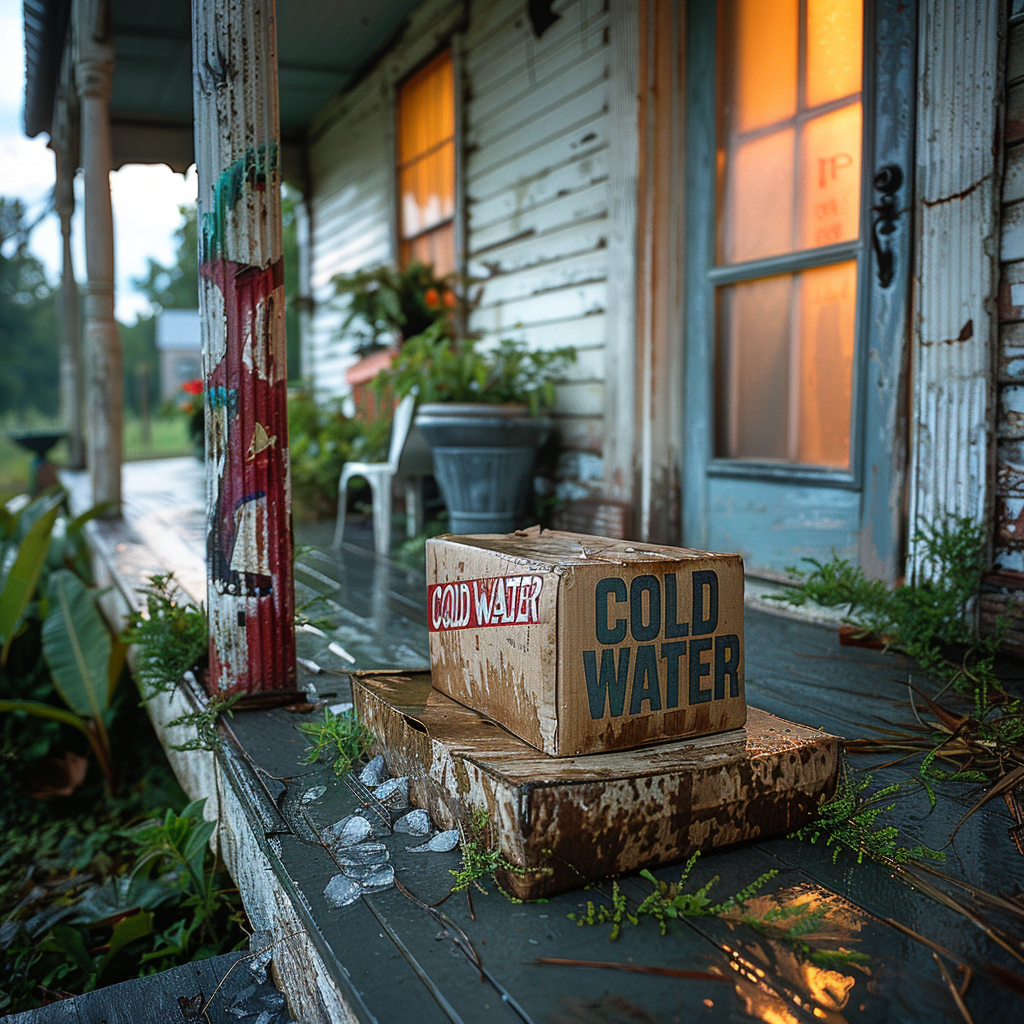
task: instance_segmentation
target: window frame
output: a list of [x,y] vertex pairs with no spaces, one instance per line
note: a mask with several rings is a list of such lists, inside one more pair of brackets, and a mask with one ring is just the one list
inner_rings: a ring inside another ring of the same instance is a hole
[[[716,167],[720,119],[719,2],[701,3],[691,16],[703,39],[708,41],[715,89],[691,90],[687,98],[688,123],[710,123],[712,132],[701,141],[690,131],[688,139],[688,187],[691,197],[692,224],[696,231],[704,230],[704,257],[699,286],[703,291],[708,365],[711,371],[708,383],[709,446],[706,468],[708,476],[769,480],[829,488],[860,489],[863,482],[864,442],[863,438],[865,381],[867,365],[866,325],[870,300],[870,240],[873,185],[876,93],[872,41],[874,37],[874,3],[863,0],[861,168],[859,230],[854,240],[735,263],[718,263],[719,200]],[[844,469],[808,464],[720,456],[715,453],[716,379],[718,363],[718,291],[719,287],[838,264],[853,259],[857,265],[850,424],[849,468]],[[805,69],[805,29],[807,0],[798,0],[800,43],[798,68]],[[701,174],[701,180],[692,181],[693,173]]]
[[[395,264],[400,267],[408,266],[402,259],[403,248],[441,227],[451,225],[453,242],[453,265],[451,273],[460,274],[464,267],[463,169],[462,92],[460,87],[462,67],[460,33],[453,33],[448,39],[436,47],[423,59],[394,79],[391,91],[392,99],[392,155],[390,171],[390,180],[393,193],[392,212],[393,216],[392,247]],[[449,55],[452,72],[453,96],[453,210],[451,216],[407,238],[403,237],[402,197],[400,175],[401,90],[404,85],[445,53]]]

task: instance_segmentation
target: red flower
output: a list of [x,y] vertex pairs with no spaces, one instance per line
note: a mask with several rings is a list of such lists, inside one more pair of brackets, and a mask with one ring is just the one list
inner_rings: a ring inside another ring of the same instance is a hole
[[441,304],[437,289],[432,287],[425,292],[424,297],[425,304],[430,309],[439,309]]
[[456,295],[450,290],[446,290],[443,295],[443,299],[445,307],[451,309],[456,305]]
[[201,379],[197,379],[182,383],[182,390],[188,394],[194,396],[201,395],[203,391],[203,383]]

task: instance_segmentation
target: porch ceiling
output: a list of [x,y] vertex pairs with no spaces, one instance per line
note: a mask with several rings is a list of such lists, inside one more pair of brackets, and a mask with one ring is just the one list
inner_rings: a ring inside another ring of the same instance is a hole
[[[180,170],[192,163],[191,6],[189,0],[165,0],[160,4],[140,4],[135,0],[111,0],[110,6],[116,55],[111,108],[116,166],[129,162],[166,162]],[[284,144],[300,142],[312,118],[332,96],[348,87],[363,68],[401,28],[404,19],[421,0],[376,0],[372,5],[355,0],[277,0],[277,18],[281,133]],[[30,135],[51,131],[53,95],[66,21],[66,3],[61,0],[25,0],[27,85],[26,96],[26,130]]]

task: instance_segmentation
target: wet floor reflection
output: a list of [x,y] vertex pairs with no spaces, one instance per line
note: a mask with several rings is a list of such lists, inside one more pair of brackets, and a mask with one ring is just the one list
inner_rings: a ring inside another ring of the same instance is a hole
[[[845,1024],[848,1012],[862,1007],[872,973],[872,964],[856,948],[865,916],[855,906],[831,892],[806,882],[768,896],[750,898],[738,909],[723,916],[732,925],[736,941],[720,943],[731,969],[735,991],[748,1015],[767,1024],[805,1024],[816,1021]],[[752,926],[763,934],[757,941],[740,941],[741,932]]]

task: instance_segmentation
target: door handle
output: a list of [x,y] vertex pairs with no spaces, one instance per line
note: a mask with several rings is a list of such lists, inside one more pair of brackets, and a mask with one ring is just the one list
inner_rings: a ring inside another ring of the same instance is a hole
[[876,258],[878,284],[883,289],[890,287],[895,274],[895,255],[889,237],[896,231],[897,223],[900,212],[897,207],[896,196],[903,183],[904,177],[902,170],[898,165],[888,164],[879,169],[874,178],[874,189],[879,195],[878,200],[872,208],[872,242]]

